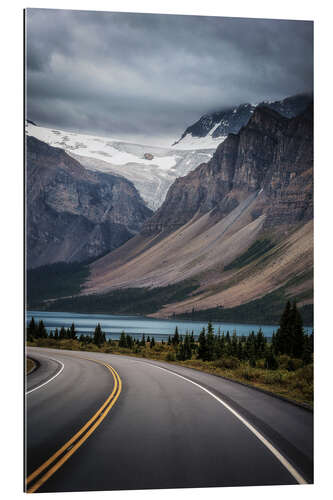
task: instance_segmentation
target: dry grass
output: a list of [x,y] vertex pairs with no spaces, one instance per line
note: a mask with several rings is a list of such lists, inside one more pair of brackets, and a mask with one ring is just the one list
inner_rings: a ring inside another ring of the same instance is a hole
[[36,365],[34,361],[30,358],[27,357],[26,360],[26,373],[27,375],[34,369]]

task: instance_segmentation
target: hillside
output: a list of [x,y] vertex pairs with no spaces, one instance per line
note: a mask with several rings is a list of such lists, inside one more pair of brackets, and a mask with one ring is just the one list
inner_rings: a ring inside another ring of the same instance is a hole
[[90,266],[90,279],[85,283],[84,294],[103,294],[126,288],[160,288],[193,280],[199,285],[190,295],[170,305],[164,303],[154,315],[161,316],[177,315],[200,310],[231,308],[254,301],[277,291],[281,302],[288,296],[297,297],[301,305],[312,304],[313,228],[312,196],[313,180],[313,118],[311,105],[302,115],[289,119],[266,107],[257,107],[248,124],[237,134],[231,134],[217,149],[212,159],[176,181],[169,190],[165,201],[161,207],[145,224],[140,233],[120,248],[100,259]]
[[33,137],[28,136],[26,144],[26,199],[27,267],[32,268],[57,262],[80,262],[95,258],[112,250],[124,243],[140,230],[144,222],[152,213],[146,206],[134,186],[127,180],[118,176],[89,171],[59,148],[52,147]]

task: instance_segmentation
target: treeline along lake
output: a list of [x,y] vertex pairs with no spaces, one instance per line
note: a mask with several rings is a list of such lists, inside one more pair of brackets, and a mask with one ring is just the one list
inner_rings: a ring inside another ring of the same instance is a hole
[[[167,340],[169,335],[173,335],[177,325],[180,335],[193,332],[195,337],[198,337],[203,327],[207,328],[207,322],[159,319],[134,316],[91,314],[85,314],[56,312],[34,311],[27,311],[26,316],[26,322],[29,323],[33,316],[36,322],[42,320],[48,332],[52,329],[64,327],[69,328],[74,321],[77,334],[92,335],[97,324],[100,324],[107,337],[115,340],[119,339],[121,332],[124,331],[135,338],[141,338],[142,334],[154,336],[156,341]],[[229,331],[231,335],[235,330],[237,335],[249,335],[252,331],[256,332],[261,328],[264,335],[270,339],[274,331],[276,332],[278,325],[245,324],[213,322],[213,326],[216,333]],[[305,332],[310,333],[310,329],[304,327]]]

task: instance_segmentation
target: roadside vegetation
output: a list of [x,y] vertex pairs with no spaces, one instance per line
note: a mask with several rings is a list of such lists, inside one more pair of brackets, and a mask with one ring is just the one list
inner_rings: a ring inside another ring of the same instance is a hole
[[313,406],[313,332],[310,336],[304,333],[302,318],[296,306],[288,301],[281,316],[278,330],[269,343],[260,328],[258,332],[251,332],[249,336],[237,336],[236,332],[215,332],[211,321],[196,339],[193,332],[187,332],[184,336],[180,335],[176,326],[174,334],[165,341],[157,342],[155,338],[144,335],[139,339],[122,332],[119,340],[107,339],[99,323],[92,335],[78,335],[74,323],[68,328],[56,329],[48,333],[42,321],[37,324],[32,317],[27,329],[27,344],[33,346],[121,354],[176,363],[258,387],[299,402]]
[[26,359],[26,371],[27,375],[34,369],[36,365],[34,361],[28,357]]

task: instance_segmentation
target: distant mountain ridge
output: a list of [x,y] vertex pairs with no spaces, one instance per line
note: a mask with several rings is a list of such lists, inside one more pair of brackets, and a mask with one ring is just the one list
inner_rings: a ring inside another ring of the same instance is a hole
[[103,294],[122,288],[146,288],[165,287],[179,283],[196,282],[199,288],[194,293],[171,304],[164,304],[155,316],[166,316],[219,307],[233,308],[273,293],[280,307],[287,297],[297,297],[301,305],[312,304],[313,234],[313,111],[311,103],[304,112],[293,118],[286,118],[267,106],[256,107],[248,123],[236,134],[231,134],[217,149],[210,161],[202,164],[182,178],[178,178],[171,187],[163,204],[155,214],[145,222],[140,233],[122,246],[90,265],[91,274],[84,287],[83,294]]
[[248,103],[242,104],[219,111],[203,115],[199,120],[186,129],[178,141],[174,142],[172,146],[177,146],[177,150],[183,147],[215,147],[227,137],[229,133],[237,134],[243,126],[247,124],[251,116],[256,108],[262,106],[269,107],[288,119],[296,116],[303,112],[313,99],[312,94],[298,94],[279,101],[270,102],[264,101],[256,105]]
[[26,140],[26,195],[27,267],[32,268],[57,262],[79,262],[95,258],[121,245],[140,230],[144,222],[153,212],[146,206],[132,183],[119,176],[89,171],[59,148],[55,148],[29,135]]

